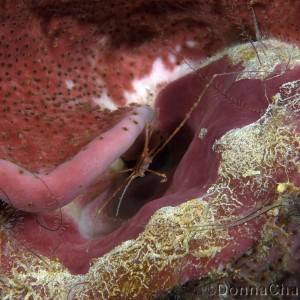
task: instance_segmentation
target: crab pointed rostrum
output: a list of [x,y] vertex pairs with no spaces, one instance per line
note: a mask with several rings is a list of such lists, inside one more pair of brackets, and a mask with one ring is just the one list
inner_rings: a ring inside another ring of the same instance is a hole
[[168,299],[169,295],[188,300],[202,293],[207,285],[226,281],[227,294],[244,286],[267,287],[273,283],[283,292],[295,293],[300,285],[299,243],[300,129],[300,96],[299,3],[291,0],[159,1],[134,0],[130,1],[26,0],[8,1],[0,0],[0,260],[0,299]]

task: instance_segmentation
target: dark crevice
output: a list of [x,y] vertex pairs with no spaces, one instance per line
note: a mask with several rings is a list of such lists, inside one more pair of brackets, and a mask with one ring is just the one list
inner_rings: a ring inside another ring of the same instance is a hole
[[[165,195],[165,194],[172,182],[172,178],[181,160],[189,146],[193,138],[194,134],[188,126],[184,126],[176,135],[165,148],[161,150],[150,165],[149,169],[155,172],[164,173],[167,177],[167,181],[162,183],[162,177],[155,174],[150,173],[146,171],[144,177],[138,177],[134,179],[128,187],[122,199],[122,204],[121,204],[118,217],[124,220],[133,217],[138,211],[142,207],[146,204]],[[125,186],[123,187],[112,200],[107,212],[110,217],[114,218],[119,201]],[[121,185],[122,185],[131,173],[128,173],[117,178],[112,184],[112,192],[116,190]],[[135,160],[131,159],[125,162],[128,168],[134,168],[138,159],[138,155]]]

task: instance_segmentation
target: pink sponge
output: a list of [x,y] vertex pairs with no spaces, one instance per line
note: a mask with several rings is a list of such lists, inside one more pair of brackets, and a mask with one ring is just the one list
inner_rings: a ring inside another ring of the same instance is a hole
[[[205,283],[207,278],[214,280],[235,272],[237,285],[244,282],[266,283],[274,277],[284,283],[298,282],[299,227],[297,221],[297,202],[300,182],[299,167],[299,49],[291,44],[265,39],[269,35],[298,44],[299,4],[292,0],[260,1],[104,1],[0,1],[1,13],[0,20],[0,159],[0,257],[1,261],[0,296],[4,299],[43,298],[138,299],[149,298],[193,280]],[[142,153],[147,155],[164,138],[173,137],[150,163],[140,159],[148,123],[154,134]],[[151,168],[124,187],[128,176],[123,166],[130,169]],[[155,112],[147,106],[123,107],[132,102],[151,103],[155,101]],[[170,79],[189,73],[168,85]],[[156,174],[163,174],[168,180],[164,183]],[[122,162],[120,167],[114,168],[115,159]],[[154,77],[156,81],[150,85],[148,79]],[[198,64],[209,55],[208,61]],[[233,48],[223,49],[237,43]]]

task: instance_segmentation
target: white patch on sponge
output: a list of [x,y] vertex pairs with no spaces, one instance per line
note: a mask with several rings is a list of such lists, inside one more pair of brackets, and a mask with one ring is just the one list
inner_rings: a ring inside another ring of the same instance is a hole
[[65,83],[68,89],[74,89],[72,88],[76,85],[75,84],[73,80],[66,80]]
[[109,95],[105,86],[104,82],[99,78],[98,77],[96,83],[98,84],[99,88],[100,91],[101,89],[101,96],[99,97],[93,97],[92,99],[96,104],[100,106],[101,109],[108,109],[112,111],[116,110],[118,108]]
[[[125,92],[124,97],[128,104],[131,103],[147,104],[153,107],[154,105],[154,101],[157,95],[161,88],[165,86],[172,81],[182,76],[188,74],[191,70],[184,61],[181,65],[175,66],[172,70],[165,65],[162,58],[158,57],[153,63],[151,72],[146,76],[140,79],[133,80],[132,82],[135,92]],[[169,60],[171,61],[175,58],[170,53]]]

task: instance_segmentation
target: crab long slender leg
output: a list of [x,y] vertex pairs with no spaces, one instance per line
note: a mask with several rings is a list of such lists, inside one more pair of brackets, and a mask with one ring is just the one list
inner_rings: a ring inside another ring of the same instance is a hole
[[199,225],[194,228],[193,227],[189,227],[189,229],[195,229],[199,230],[199,228],[213,229],[214,228],[228,228],[238,226],[247,223],[247,222],[252,220],[259,216],[264,214],[269,211],[275,208],[280,207],[282,206],[282,202],[283,201],[279,200],[265,207],[259,208],[252,212],[246,215],[241,217],[237,217],[237,218],[227,222],[228,223],[224,223],[218,222],[220,223],[216,223],[210,222],[212,223],[206,223],[202,225]]
[[121,204],[124,196],[127,190],[131,183],[137,176],[135,175],[136,176],[132,176],[128,177],[130,178],[125,186],[119,199],[118,205],[116,211],[116,217],[118,217]]
[[204,88],[200,94],[197,100],[192,106],[185,116],[183,120],[181,122],[172,133],[172,134],[168,136],[168,138],[163,141],[157,148],[150,152],[150,156],[152,159],[169,143],[174,137],[178,132],[185,124],[190,117],[193,112],[197,107],[201,101],[209,86],[210,86],[217,75],[214,75],[206,84]]
[[98,214],[101,214],[103,210],[112,200],[123,188],[127,186],[130,181],[132,181],[132,179],[130,178],[134,177],[133,173],[128,177],[124,180],[124,181],[113,193],[104,203],[100,209],[99,208]]

